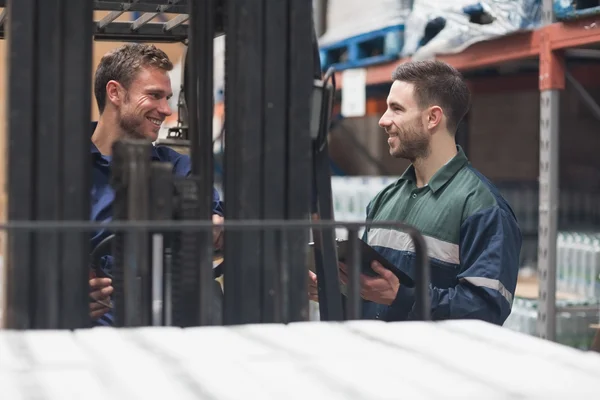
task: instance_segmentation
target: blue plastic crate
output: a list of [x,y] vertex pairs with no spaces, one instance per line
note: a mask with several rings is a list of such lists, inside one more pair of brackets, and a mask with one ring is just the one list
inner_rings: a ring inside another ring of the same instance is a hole
[[332,66],[337,70],[341,70],[362,67],[391,61],[398,59],[404,43],[404,24],[401,24],[380,29],[345,39],[338,42],[320,47],[321,68],[325,70]]
[[555,0],[553,1],[555,17],[559,20],[570,20],[595,15],[600,15],[600,0]]

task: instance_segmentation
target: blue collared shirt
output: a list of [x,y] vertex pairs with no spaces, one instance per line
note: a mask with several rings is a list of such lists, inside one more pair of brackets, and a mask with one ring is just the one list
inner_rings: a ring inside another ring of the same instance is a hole
[[[112,206],[114,199],[114,191],[110,183],[110,171],[111,157],[102,155],[96,146],[91,142],[92,170],[91,209],[91,221],[98,222],[109,222],[112,218]],[[170,148],[162,146],[153,146],[152,153],[152,160],[165,162],[169,162],[173,164],[173,173],[177,176],[188,176],[191,172],[191,162],[190,157],[179,153]],[[103,239],[111,234],[111,233],[103,229],[93,233],[91,239],[91,249],[98,245]],[[223,206],[218,193],[213,187],[213,213],[223,216]],[[112,314],[108,313],[97,321],[95,325],[112,325]],[[109,270],[112,262],[109,256],[105,260],[103,267]],[[92,123],[92,132],[96,129],[97,123]]]

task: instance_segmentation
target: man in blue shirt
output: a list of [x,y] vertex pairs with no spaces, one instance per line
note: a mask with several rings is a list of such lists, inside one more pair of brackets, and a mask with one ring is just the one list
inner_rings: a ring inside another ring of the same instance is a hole
[[[109,221],[112,217],[112,205],[114,198],[114,192],[110,184],[110,170],[112,146],[115,141],[125,137],[155,141],[164,120],[172,113],[168,101],[172,94],[171,83],[168,73],[174,67],[164,52],[149,44],[126,44],[108,53],[102,58],[95,74],[94,91],[100,114],[99,121],[92,124],[91,150],[92,164],[91,221]],[[96,325],[112,325],[112,316],[107,304],[113,291],[110,279],[92,276],[89,283],[91,292],[90,316]],[[191,173],[190,157],[178,153],[167,147],[152,147],[152,160],[173,163],[173,174],[185,177]],[[223,208],[217,191],[213,189],[213,222],[218,226],[223,220]],[[111,233],[101,229],[93,234],[91,240],[92,249]],[[215,247],[221,247],[222,229],[214,228],[213,239]],[[103,268],[110,269],[111,257],[105,257]]]

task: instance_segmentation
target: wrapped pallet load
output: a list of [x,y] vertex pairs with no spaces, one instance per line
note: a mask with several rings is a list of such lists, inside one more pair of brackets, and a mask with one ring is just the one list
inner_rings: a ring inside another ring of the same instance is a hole
[[410,56],[414,59],[429,59],[438,54],[453,54],[458,53],[475,43],[520,31],[534,29],[539,26],[541,19],[542,0],[414,0],[412,12],[406,22],[404,44],[402,56]]
[[348,68],[358,67],[388,61],[399,56],[402,49],[404,30],[404,23],[410,11],[412,0],[381,0],[375,1],[353,0],[327,0],[326,29],[319,39],[319,44],[321,51],[321,61],[323,69],[333,66],[338,70]]

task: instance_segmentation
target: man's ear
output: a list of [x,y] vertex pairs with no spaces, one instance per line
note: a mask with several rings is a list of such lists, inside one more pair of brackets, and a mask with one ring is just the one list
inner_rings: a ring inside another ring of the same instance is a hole
[[433,106],[428,109],[426,116],[427,120],[426,125],[428,129],[434,129],[439,126],[440,126],[443,120],[444,116],[443,110],[438,106]]
[[120,83],[114,80],[110,80],[106,86],[106,93],[107,93],[106,97],[108,101],[117,106],[121,105],[123,101],[124,92],[123,88]]

